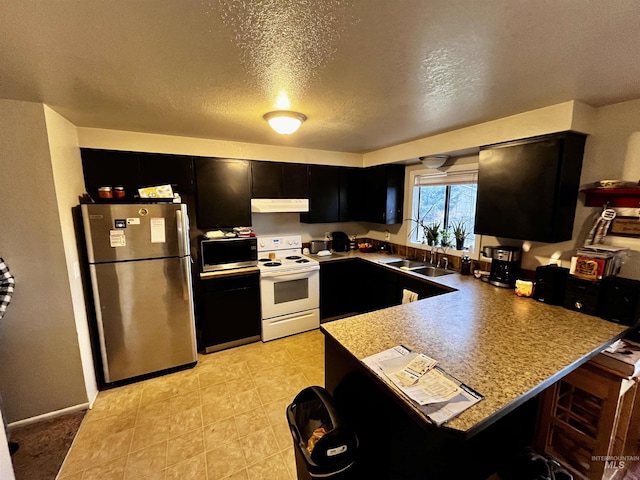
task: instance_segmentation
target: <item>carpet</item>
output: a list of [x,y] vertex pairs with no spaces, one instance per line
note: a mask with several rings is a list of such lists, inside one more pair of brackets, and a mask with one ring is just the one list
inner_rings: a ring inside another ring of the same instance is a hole
[[19,443],[19,450],[11,457],[16,480],[54,480],[59,471],[85,415],[86,411],[82,411],[61,416],[13,429],[10,435],[11,441]]

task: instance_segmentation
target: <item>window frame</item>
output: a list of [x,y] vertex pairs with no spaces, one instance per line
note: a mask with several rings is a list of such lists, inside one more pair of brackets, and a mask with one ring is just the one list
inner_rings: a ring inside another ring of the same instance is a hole
[[[409,191],[407,196],[411,213],[411,218],[417,218],[419,205],[416,187],[421,185],[416,185],[417,177],[428,176],[432,176],[433,181],[428,180],[428,184],[422,186],[453,185],[463,183],[458,180],[455,180],[455,176],[467,173],[476,177],[474,180],[466,183],[477,183],[477,178],[478,164],[476,164],[453,165],[444,172],[432,169],[418,169],[409,172],[409,180],[408,185]],[[410,233],[414,226],[414,222],[408,219],[408,227],[407,245],[414,248],[419,248],[429,250],[433,248],[426,244],[415,242]],[[479,259],[479,253],[482,242],[482,236],[479,234],[475,234],[475,240],[469,249],[469,257],[476,260]],[[455,246],[447,248],[446,255],[462,257],[464,250],[456,250]],[[447,189],[445,204],[447,208],[445,211],[445,222],[449,214],[448,209],[449,203],[450,189]]]

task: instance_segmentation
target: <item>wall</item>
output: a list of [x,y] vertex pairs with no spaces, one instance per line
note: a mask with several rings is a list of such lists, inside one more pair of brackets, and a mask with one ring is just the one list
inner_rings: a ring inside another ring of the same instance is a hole
[[477,152],[479,146],[492,144],[569,130],[592,134],[594,109],[577,101],[570,101],[463,128],[424,138],[364,154],[363,159],[364,166],[370,166],[402,160],[415,159],[424,156],[439,154],[452,154],[457,156],[472,152]]
[[78,197],[85,192],[81,159],[75,126],[45,105],[44,109],[59,216],[67,271],[83,373],[85,388],[90,404],[92,404],[98,392],[88,326],[82,281],[80,275],[78,252],[72,210],[78,203]]
[[235,142],[207,139],[101,129],[81,127],[77,129],[80,146],[88,148],[146,152],[234,158],[253,160],[262,160],[346,166],[362,166],[362,155],[358,154],[308,149]]
[[16,291],[12,302],[2,322],[0,340],[0,386],[5,404],[7,419],[11,422],[36,416],[88,402],[84,381],[63,239],[46,129],[44,108],[42,104],[5,100],[0,100],[0,190],[2,197],[0,204],[0,254],[9,265],[16,279]]

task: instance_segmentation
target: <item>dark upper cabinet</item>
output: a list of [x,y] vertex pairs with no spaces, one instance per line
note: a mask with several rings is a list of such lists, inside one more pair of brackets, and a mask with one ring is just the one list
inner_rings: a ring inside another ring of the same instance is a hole
[[282,198],[283,192],[282,169],[282,164],[278,162],[251,161],[251,185],[253,198]]
[[310,165],[308,186],[309,190],[309,212],[300,214],[300,221],[304,223],[328,223],[340,221],[340,195],[341,187],[340,182],[341,176],[340,167],[317,165]]
[[194,159],[196,179],[196,188],[197,226],[202,229],[221,228],[227,228],[251,225],[251,181],[250,162],[246,160],[211,158],[198,158]]
[[361,200],[357,208],[359,219],[364,221],[383,224],[395,224],[402,223],[403,219],[404,181],[405,165],[382,165],[364,169],[358,195]]
[[394,224],[401,223],[403,219],[404,177],[404,165],[388,165],[365,168],[339,167],[316,165],[311,165],[309,176],[309,213],[300,215],[302,223],[320,223],[354,221],[365,221],[384,224]]
[[308,198],[308,166],[303,164],[259,161],[251,161],[252,198]]
[[475,233],[518,239],[552,243],[571,239],[576,206],[585,140],[585,135],[569,132],[484,147],[480,149]]
[[179,155],[103,150],[82,148],[81,153],[86,190],[94,199],[98,198],[98,188],[102,186],[121,186],[125,188],[126,196],[125,200],[131,200],[138,194],[137,189],[142,187],[168,184],[172,185],[174,191],[181,193],[189,193],[193,191],[193,177],[191,157]]
[[283,165],[283,198],[309,198],[309,166],[304,164],[284,163]]

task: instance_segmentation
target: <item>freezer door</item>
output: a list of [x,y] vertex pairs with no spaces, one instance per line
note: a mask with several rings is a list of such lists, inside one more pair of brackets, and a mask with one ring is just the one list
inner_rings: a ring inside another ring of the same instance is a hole
[[185,204],[83,204],[82,209],[89,263],[95,263],[179,256],[187,255],[189,251],[187,210]]
[[156,260],[90,265],[105,381],[108,383],[191,363],[197,360],[190,268],[190,258],[185,257]]

